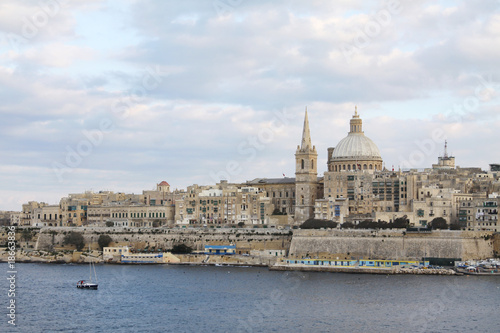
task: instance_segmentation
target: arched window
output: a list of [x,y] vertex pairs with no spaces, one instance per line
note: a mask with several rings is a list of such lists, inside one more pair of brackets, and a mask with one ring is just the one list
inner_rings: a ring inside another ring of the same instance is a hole
[[314,160],[311,160],[311,169],[314,169]]
[[363,166],[364,171],[365,170],[367,170],[367,166],[365,163]]
[[302,158],[301,163],[301,169],[304,169],[304,161]]
[[337,170],[337,166],[335,165],[334,171],[336,172]]
[[348,165],[348,170],[351,170],[351,165]]
[[343,170],[346,170],[346,166],[344,164],[343,166]]
[[369,170],[372,170],[373,168],[372,164],[369,165]]
[[354,164],[353,163],[352,169],[355,170],[357,169],[356,165]]
[[304,197],[305,196],[301,195],[301,204],[304,205]]

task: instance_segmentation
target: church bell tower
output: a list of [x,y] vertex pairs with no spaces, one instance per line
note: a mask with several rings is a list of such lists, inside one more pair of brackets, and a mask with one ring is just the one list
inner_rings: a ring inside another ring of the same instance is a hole
[[302,139],[301,145],[297,147],[295,155],[296,163],[296,170],[295,174],[296,178],[295,217],[295,224],[301,224],[306,220],[314,217],[314,207],[317,191],[317,152],[315,146],[312,145],[309,127],[307,109],[306,107]]

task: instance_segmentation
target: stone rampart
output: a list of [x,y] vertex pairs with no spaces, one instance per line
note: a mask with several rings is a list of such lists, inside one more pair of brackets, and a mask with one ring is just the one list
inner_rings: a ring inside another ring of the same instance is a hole
[[320,257],[327,253],[343,254],[349,257],[379,259],[402,260],[415,259],[419,260],[424,257],[449,258],[459,258],[463,260],[492,258],[494,254],[492,232],[446,231],[434,231],[430,233],[408,233],[402,230],[295,230],[289,253],[291,257]]
[[[362,258],[402,260],[409,259],[419,260],[424,257],[475,259],[484,259],[500,255],[500,235],[489,232],[449,231],[434,231],[430,233],[407,233],[402,230],[299,230],[293,230],[293,239],[289,230],[232,228],[211,229],[118,228],[47,227],[39,230],[34,228],[32,241],[21,240],[22,228],[16,230],[17,247],[44,251],[73,250],[74,246],[63,245],[64,236],[72,231],[82,232],[86,243],[85,248],[90,244],[92,249],[98,250],[97,240],[101,234],[108,235],[114,240],[109,246],[120,246],[127,245],[139,249],[153,250],[158,249],[167,250],[178,244],[185,244],[199,252],[203,251],[205,245],[214,245],[233,244],[244,253],[249,253],[253,250],[259,251],[268,250],[288,250],[290,257],[316,257],[333,259],[338,258]],[[7,242],[7,233],[3,231],[0,235],[0,244]]]
[[205,245],[220,245],[233,243],[239,248],[243,248],[259,250],[270,249],[289,249],[291,238],[289,231],[273,229],[245,229],[241,228],[203,229],[175,229],[153,228],[108,228],[102,227],[86,228],[78,227],[74,228],[68,227],[41,228],[36,241],[35,250],[44,250],[72,248],[63,244],[64,237],[71,231],[83,233],[86,248],[90,245],[93,250],[98,248],[98,239],[100,235],[109,235],[113,241],[110,246],[128,245],[138,249],[171,249],[174,245],[183,244],[192,247],[194,251],[203,251]]

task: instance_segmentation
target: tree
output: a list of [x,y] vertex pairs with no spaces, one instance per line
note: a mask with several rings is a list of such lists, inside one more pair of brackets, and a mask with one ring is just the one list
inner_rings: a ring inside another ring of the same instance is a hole
[[391,226],[393,227],[391,228],[407,228],[409,225],[409,220],[407,217],[407,215],[402,216],[404,217],[396,218],[394,221]]
[[238,228],[239,227],[241,228],[245,226],[245,223],[243,222],[239,222],[238,224]]
[[446,221],[443,217],[436,217],[429,223],[431,228],[435,230],[438,229],[448,229],[448,225]]
[[376,229],[379,227],[379,223],[377,222],[372,221],[368,220],[365,220],[360,222],[354,227],[357,229]]
[[112,238],[108,235],[100,235],[98,239],[98,244],[101,249],[101,250],[105,247],[106,247],[112,242]]
[[187,254],[191,253],[193,249],[190,247],[184,244],[177,244],[179,245],[174,245],[171,251],[174,254]]
[[354,228],[354,224],[351,222],[343,222],[345,223],[341,224],[341,228],[344,229],[352,229]]
[[312,218],[307,220],[299,227],[302,229],[311,229],[330,228],[335,228],[337,225],[337,223],[330,220],[327,220],[313,219]]
[[63,243],[67,245],[74,245],[79,252],[85,245],[84,237],[81,233],[72,231],[64,237],[64,239]]
[[157,220],[153,221],[153,226],[154,228],[158,228],[161,224],[161,221],[160,220]]
[[113,227],[114,225],[115,224],[111,221],[107,221],[106,224],[107,227]]
[[459,224],[455,223],[451,223],[450,226],[450,230],[461,230],[461,228]]

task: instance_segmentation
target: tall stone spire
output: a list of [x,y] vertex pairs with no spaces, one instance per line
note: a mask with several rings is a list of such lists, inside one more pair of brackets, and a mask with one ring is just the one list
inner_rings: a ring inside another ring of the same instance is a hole
[[295,154],[296,165],[295,180],[295,184],[296,202],[294,214],[295,214],[295,221],[297,224],[302,223],[306,220],[314,216],[314,211],[315,201],[321,194],[320,193],[317,175],[317,153],[316,148],[312,144],[308,119],[307,107],[306,109],[301,145],[297,145],[297,150]]
[[300,148],[303,150],[306,149],[310,149],[314,148],[312,146],[310,132],[308,118],[307,107],[306,107],[304,123],[302,139],[301,146]]

